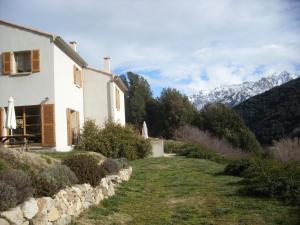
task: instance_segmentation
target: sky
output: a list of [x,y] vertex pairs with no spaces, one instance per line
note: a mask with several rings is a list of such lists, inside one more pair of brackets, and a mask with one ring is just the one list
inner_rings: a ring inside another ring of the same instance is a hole
[[208,90],[221,85],[236,84],[247,81],[253,81],[276,72],[285,70],[294,73],[300,74],[300,0],[130,0],[52,0],[48,1],[40,0],[0,0],[0,19],[34,28],[61,36],[65,41],[76,41],[79,54],[87,61],[90,66],[101,69],[103,65],[103,57],[107,56],[111,57],[111,66],[115,74],[122,74],[131,71],[144,76],[150,84],[153,90],[154,96],[158,96],[162,88],[169,87],[176,88],[188,95],[194,94],[200,90]]

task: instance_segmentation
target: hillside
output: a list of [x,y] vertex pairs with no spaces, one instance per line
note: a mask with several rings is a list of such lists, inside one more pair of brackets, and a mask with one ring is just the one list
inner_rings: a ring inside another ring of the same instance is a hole
[[190,97],[190,99],[196,106],[198,110],[199,110],[209,103],[222,103],[227,105],[233,107],[237,105],[243,101],[249,98],[262,93],[269,90],[274,87],[279,86],[285,83],[298,77],[297,75],[285,71],[281,72],[277,72],[267,77],[264,77],[257,81],[253,82],[245,82],[241,84],[230,85],[218,87],[210,91],[202,91]]
[[252,97],[233,108],[238,111],[243,118],[247,126],[255,133],[258,140],[263,144],[271,144],[272,140],[276,140],[288,136],[300,136],[300,78],[288,82],[280,86],[272,88],[272,89],[259,95]]

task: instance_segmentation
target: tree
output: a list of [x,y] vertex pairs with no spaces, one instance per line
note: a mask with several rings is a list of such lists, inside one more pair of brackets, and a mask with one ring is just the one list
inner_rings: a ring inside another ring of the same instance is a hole
[[128,91],[125,95],[126,113],[126,121],[129,123],[133,124],[136,128],[140,128],[142,125],[143,121],[147,119],[146,112],[146,103],[152,99],[152,94],[149,83],[148,84],[147,80],[137,74],[131,72],[127,72],[126,76],[122,74],[121,78],[127,86],[128,87]]
[[187,96],[182,94],[177,89],[168,88],[163,90],[159,99],[159,103],[161,126],[161,133],[163,137],[168,138],[173,138],[175,130],[182,126],[186,124],[190,124],[194,119],[195,114],[196,110],[195,106],[190,102]]
[[245,124],[243,120],[239,114],[235,111],[227,106],[223,104],[218,103],[214,104],[208,105],[201,110],[196,117],[195,123],[201,130],[205,130],[210,132],[219,138],[224,138],[228,140],[233,146],[238,147],[247,151],[251,151],[255,152],[260,150],[260,146],[255,136],[249,129]]

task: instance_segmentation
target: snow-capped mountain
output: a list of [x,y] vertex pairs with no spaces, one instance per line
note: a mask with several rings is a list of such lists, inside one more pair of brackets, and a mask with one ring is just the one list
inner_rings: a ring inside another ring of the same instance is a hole
[[292,74],[286,71],[282,71],[284,72],[279,72],[275,73],[270,76],[262,78],[260,80],[253,82],[245,82],[241,84],[222,86],[216,88],[210,91],[199,91],[198,93],[191,96],[190,99],[196,106],[199,111],[203,106],[209,103],[217,103],[217,102],[226,104],[232,107],[245,100],[253,96],[257,95],[266,91],[276,86],[278,86],[298,77],[299,75]]

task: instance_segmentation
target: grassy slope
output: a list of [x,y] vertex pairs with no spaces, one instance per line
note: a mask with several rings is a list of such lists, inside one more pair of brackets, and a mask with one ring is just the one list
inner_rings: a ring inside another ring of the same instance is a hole
[[222,165],[210,161],[195,159],[188,159],[180,157],[174,158],[152,158],[140,160],[132,162],[134,169],[134,174],[130,181],[120,187],[115,196],[103,201],[98,207],[94,207],[82,215],[74,224],[121,224],[140,225],[147,224],[151,225],[158,224],[164,225],[173,224],[246,224],[256,225],[263,224],[297,224],[296,209],[288,206],[284,206],[280,201],[247,197],[236,195],[238,187],[236,183],[241,179],[236,177],[218,175],[223,169]]

